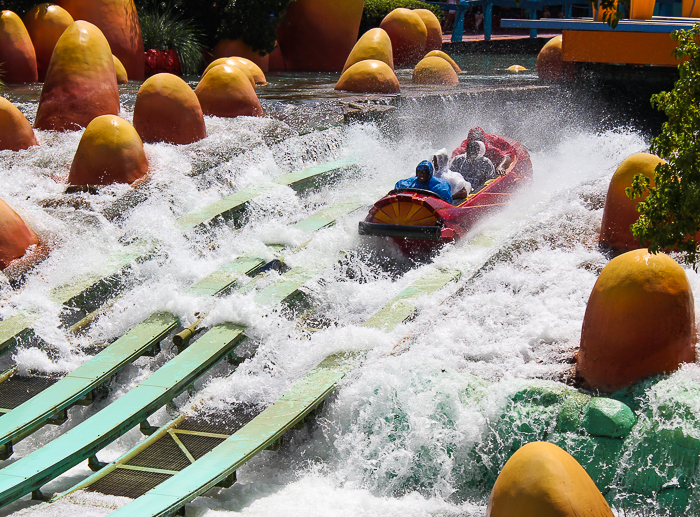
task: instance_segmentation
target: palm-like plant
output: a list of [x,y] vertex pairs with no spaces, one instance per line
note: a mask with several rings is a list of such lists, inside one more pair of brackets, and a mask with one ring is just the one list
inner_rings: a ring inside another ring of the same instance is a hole
[[204,62],[202,53],[204,46],[202,42],[202,36],[196,24],[189,20],[183,18],[169,9],[163,11],[155,10],[140,11],[139,18],[144,44],[144,48],[149,49],[163,50],[172,49],[176,52],[184,75],[198,74]]

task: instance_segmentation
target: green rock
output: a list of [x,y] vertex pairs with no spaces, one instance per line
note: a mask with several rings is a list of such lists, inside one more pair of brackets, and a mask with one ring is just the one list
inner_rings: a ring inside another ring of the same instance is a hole
[[690,489],[680,488],[670,488],[662,490],[658,495],[656,499],[659,507],[665,509],[668,514],[673,515],[687,515],[686,511],[689,505],[690,493]]
[[636,417],[630,408],[625,404],[616,400],[602,397],[591,398],[591,400],[585,409],[582,421],[582,426],[590,435],[602,437],[617,438],[624,437],[629,433],[636,422]]
[[577,432],[580,430],[583,411],[592,398],[582,393],[575,392],[564,401],[558,416],[556,430],[560,432]]
[[[700,456],[700,440],[690,436],[680,428],[672,429],[660,429],[656,426],[650,426],[645,429],[640,442],[631,445],[632,456],[624,461],[629,465],[622,478],[622,487],[628,491],[653,497],[662,492],[671,488],[689,489],[693,487]],[[668,485],[673,481],[673,486]]]
[[547,438],[548,441],[562,448],[574,457],[581,465],[595,483],[604,496],[608,490],[619,467],[620,460],[623,450],[623,440],[601,437],[583,436],[579,434],[567,432],[568,433],[554,433]]
[[541,406],[549,406],[563,402],[566,396],[576,392],[567,386],[551,383],[533,383],[533,385],[527,387],[515,393],[511,400],[516,403],[524,403],[535,404]]

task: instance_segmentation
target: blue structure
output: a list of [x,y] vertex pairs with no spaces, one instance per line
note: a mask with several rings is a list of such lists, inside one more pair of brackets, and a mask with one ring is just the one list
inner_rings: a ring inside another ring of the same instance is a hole
[[[523,0],[519,2],[512,0],[461,0],[456,4],[427,0],[428,3],[441,7],[445,11],[453,10],[457,12],[451,41],[456,42],[462,41],[464,30],[464,20],[466,11],[474,6],[481,5],[484,11],[484,40],[490,40],[492,33],[492,17],[494,5],[502,7],[526,9],[529,13],[529,20],[523,20],[516,24],[509,20],[509,25],[502,24],[501,27],[524,28],[530,28],[530,37],[537,37],[537,28],[559,28],[552,25],[533,23],[529,21],[537,21],[537,11],[543,10],[545,6],[560,5],[564,8],[565,19],[572,19],[572,5],[579,5],[590,9],[590,3],[580,0]],[[681,0],[656,0],[658,13],[663,16],[679,15]],[[547,23],[562,21],[557,19],[547,19]]]

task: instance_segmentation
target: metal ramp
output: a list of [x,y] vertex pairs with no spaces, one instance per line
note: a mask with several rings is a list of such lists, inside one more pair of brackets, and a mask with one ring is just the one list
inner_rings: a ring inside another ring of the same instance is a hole
[[[115,287],[126,274],[133,261],[147,259],[153,251],[153,245],[145,243],[135,243],[128,252],[115,254],[102,276],[88,275],[70,284],[58,287],[51,292],[50,298],[53,302],[63,305],[69,310],[64,309],[61,314],[65,315],[77,309],[95,310],[99,307],[93,307],[91,301],[100,295],[105,296],[105,291],[113,292]],[[177,225],[184,231],[221,221],[235,219],[245,212],[250,202],[256,197],[275,188],[275,185],[255,188],[244,189],[192,213],[181,217],[177,221]],[[298,171],[282,175],[272,181],[277,185],[286,185],[298,192],[318,183],[325,179],[337,176],[344,170],[355,165],[351,159],[341,159],[321,164]],[[0,355],[6,353],[33,336],[32,326],[36,317],[31,311],[22,310],[0,322]]]
[[[235,471],[264,449],[276,449],[287,430],[303,426],[307,417],[334,391],[339,380],[354,368],[361,353],[329,356],[273,404],[266,407],[240,403],[231,407],[229,412],[204,413],[191,416],[182,415],[161,428],[145,441],[74,488],[54,499],[59,499],[78,490],[135,498],[132,502],[115,512],[125,515],[158,516],[169,515],[214,486],[230,486],[235,480]],[[461,273],[453,271],[431,271],[406,289],[364,323],[365,327],[389,330],[413,316],[416,311],[416,299],[435,292],[458,279]]]
[[[42,485],[93,455],[99,450],[138,424],[145,421],[148,416],[179,394],[220,360],[233,352],[238,345],[246,340],[243,327],[229,323],[215,325],[178,355],[152,374],[147,379],[96,414],[38,450],[0,470],[0,507],[5,505],[28,493],[39,490]],[[284,274],[274,283],[258,292],[255,300],[262,299],[277,305],[296,295],[300,287],[318,272],[314,269],[294,268],[288,272],[295,281],[289,281]]]
[[[38,376],[13,376],[7,380],[0,379],[0,413],[6,413],[0,420],[0,459],[8,459],[12,453],[12,446],[47,423],[62,423],[67,417],[66,412],[72,405],[92,402],[92,391],[122,368],[150,350],[154,350],[165,337],[179,325],[178,319],[170,313],[156,313],[137,326],[72,372],[59,380]],[[232,261],[200,281],[189,289],[190,294],[202,296],[214,296],[238,286],[241,276],[254,274],[267,263],[264,259],[247,254]],[[351,213],[362,206],[354,203],[341,203],[321,210],[291,226],[302,231],[313,232],[332,225],[338,217]],[[259,293],[260,302],[274,304],[276,295],[284,288],[278,283],[274,291]],[[284,280],[293,291],[306,280],[305,276],[294,279],[294,271],[289,271]],[[284,246],[270,245],[275,252],[283,251]]]

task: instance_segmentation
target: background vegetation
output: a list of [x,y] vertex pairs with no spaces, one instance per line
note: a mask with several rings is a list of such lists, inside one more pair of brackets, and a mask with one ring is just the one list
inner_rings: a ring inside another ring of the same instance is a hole
[[685,261],[698,269],[698,247],[696,235],[700,229],[700,47],[697,40],[700,36],[700,24],[687,31],[676,31],[671,36],[679,42],[675,54],[678,59],[685,59],[678,67],[680,77],[671,92],[662,92],[652,97],[652,104],[666,113],[668,121],[663,124],[661,134],[651,141],[651,152],[667,161],[656,168],[655,186],[651,187],[648,179],[641,175],[635,177],[633,186],[626,191],[630,197],[638,197],[646,193],[648,197],[639,203],[640,218],[632,227],[632,234],[654,252],[672,249],[685,252]]
[[135,0],[139,13],[160,14],[167,14],[179,20],[188,20],[201,34],[202,43],[208,48],[213,48],[219,39],[241,39],[256,51],[265,53],[273,50],[276,39],[275,29],[279,24],[291,0],[205,0],[201,1],[183,0]]

